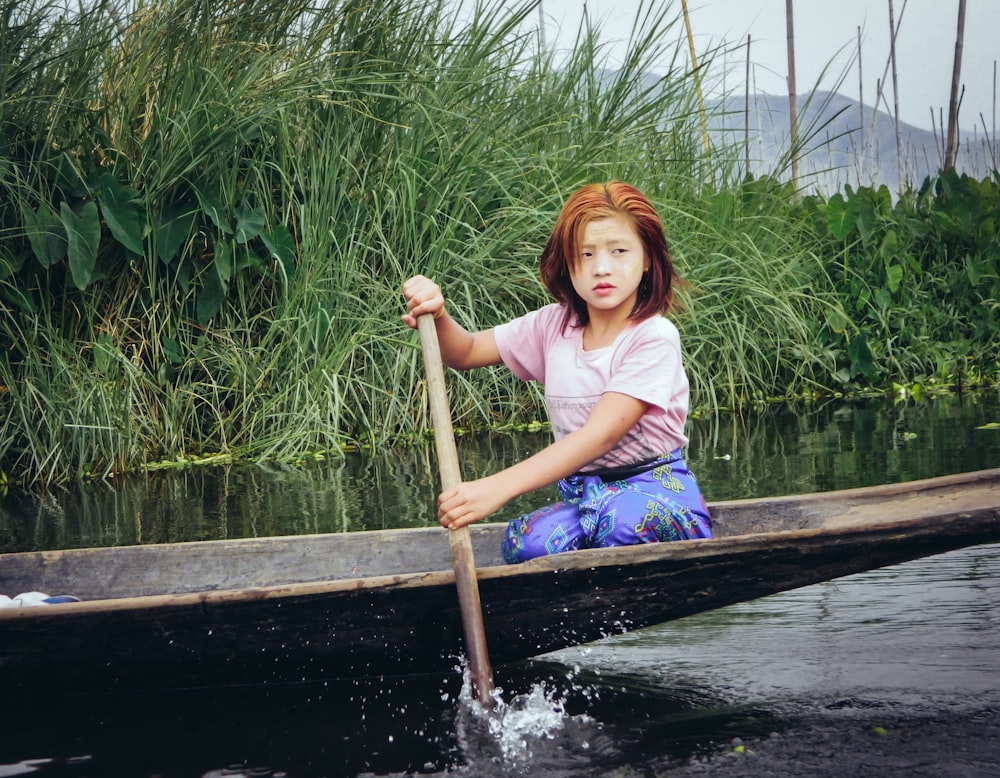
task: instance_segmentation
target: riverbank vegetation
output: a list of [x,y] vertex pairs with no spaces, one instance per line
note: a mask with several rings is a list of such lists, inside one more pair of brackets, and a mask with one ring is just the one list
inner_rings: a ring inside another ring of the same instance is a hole
[[[997,328],[1000,304],[1000,181],[946,173],[904,193],[866,187],[825,197],[792,190],[783,169],[751,179],[741,166],[742,148],[704,144],[698,94],[675,11],[667,4],[654,4],[638,20],[628,47],[605,45],[597,29],[581,28],[574,51],[555,57],[524,22],[537,8],[494,1],[466,20],[442,2],[348,0],[320,5],[266,0],[96,0],[79,13],[42,0],[0,0],[0,470],[18,483],[37,484],[124,472],[148,463],[205,456],[280,459],[392,444],[425,434],[429,421],[416,336],[400,322],[402,280],[419,271],[442,282],[454,317],[472,329],[497,324],[547,301],[537,273],[537,258],[564,196],[587,180],[625,179],[645,190],[662,211],[677,266],[689,283],[679,317],[696,410],[713,413],[772,398],[849,392],[898,384],[948,387],[998,383]],[[543,414],[536,389],[513,380],[501,369],[449,376],[455,425],[471,429],[501,429],[536,422]]]

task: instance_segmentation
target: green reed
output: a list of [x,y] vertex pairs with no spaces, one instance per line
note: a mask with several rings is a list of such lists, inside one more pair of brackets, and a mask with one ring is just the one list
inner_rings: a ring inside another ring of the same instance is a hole
[[[424,437],[430,424],[417,336],[400,322],[402,280],[417,272],[433,276],[443,285],[452,315],[469,328],[490,327],[547,301],[537,273],[537,258],[565,195],[584,182],[617,178],[632,181],[657,201],[679,268],[690,284],[678,321],[684,335],[696,407],[724,409],[758,397],[837,386],[824,322],[846,321],[817,250],[822,240],[787,218],[788,189],[743,184],[739,148],[703,147],[697,93],[676,8],[668,2],[644,5],[628,45],[612,45],[586,25],[567,54],[539,50],[536,3],[486,2],[468,21],[444,2],[348,0],[317,5],[256,0],[96,0],[83,12],[65,12],[55,3],[0,0],[4,26],[0,54],[0,155],[0,385],[0,468],[21,482],[50,483],[78,475],[108,477],[154,461],[190,461],[212,455],[287,461],[364,446],[384,446]],[[448,376],[457,427],[507,429],[542,418],[539,393],[498,368]]]

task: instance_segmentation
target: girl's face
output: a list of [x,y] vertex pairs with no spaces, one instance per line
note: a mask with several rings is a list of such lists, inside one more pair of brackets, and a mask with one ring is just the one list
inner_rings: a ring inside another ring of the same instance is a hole
[[636,301],[639,285],[648,266],[642,242],[631,220],[625,216],[618,215],[591,220],[584,228],[579,254],[569,274],[575,291],[585,301],[592,319],[606,317],[610,315],[626,317],[632,312]]

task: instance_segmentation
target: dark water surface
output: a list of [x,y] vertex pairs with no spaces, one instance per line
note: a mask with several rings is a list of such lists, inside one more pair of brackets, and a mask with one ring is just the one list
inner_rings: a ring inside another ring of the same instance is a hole
[[[0,499],[0,552],[335,532],[433,525],[439,478],[432,445],[379,455],[363,455],[297,466],[275,464],[153,472],[128,479],[124,484],[84,483],[43,498],[10,496]],[[1000,429],[979,428],[1000,421],[1000,393],[946,396],[920,402],[876,399],[853,402],[832,401],[802,406],[776,406],[738,419],[732,416],[693,420],[689,426],[688,462],[709,501],[819,491],[894,482],[1000,466]],[[464,478],[486,475],[530,454],[548,442],[548,433],[460,437],[457,444]],[[506,506],[502,520],[554,500],[554,490],[530,494]]]
[[[0,691],[0,776],[475,776],[650,778],[664,776],[1000,776],[1000,545],[987,545],[886,568],[719,610],[495,670],[502,701],[498,713],[486,718],[467,702],[459,674],[335,686],[320,684],[108,699],[49,699],[9,706]],[[431,453],[420,449],[385,458],[363,457],[296,468],[254,467],[151,475],[118,487],[88,485],[40,500],[8,497],[0,507],[0,551],[428,525],[437,478]],[[744,420],[695,421],[689,459],[709,500],[842,488],[1000,466],[1000,401],[997,393],[920,402],[874,402],[774,409]],[[539,436],[459,441],[466,477],[490,471],[545,443]],[[525,497],[524,508],[545,497]]]

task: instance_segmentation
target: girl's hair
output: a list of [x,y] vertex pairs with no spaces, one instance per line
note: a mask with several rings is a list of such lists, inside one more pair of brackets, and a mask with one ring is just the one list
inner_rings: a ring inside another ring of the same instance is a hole
[[585,326],[590,319],[585,301],[574,290],[570,274],[580,257],[579,249],[586,225],[597,219],[624,216],[632,222],[641,241],[649,266],[640,283],[635,305],[628,318],[641,321],[657,313],[665,313],[674,305],[674,288],[683,283],[674,269],[666,241],[662,222],[653,205],[637,188],[619,181],[613,181],[603,184],[588,184],[572,193],[563,206],[541,257],[540,270],[542,281],[554,298],[566,306],[566,314],[563,323],[564,328],[572,321],[572,314],[576,314],[577,326]]

